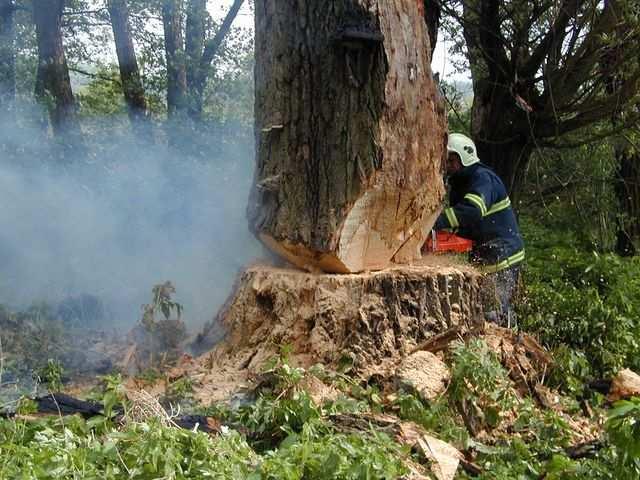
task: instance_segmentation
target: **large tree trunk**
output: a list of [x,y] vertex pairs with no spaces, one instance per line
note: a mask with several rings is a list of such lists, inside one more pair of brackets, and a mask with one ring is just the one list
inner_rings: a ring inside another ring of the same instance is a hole
[[14,23],[15,7],[13,0],[0,0],[0,109],[5,110],[13,104],[15,100],[16,87],[15,76],[15,27]]
[[251,230],[269,247],[300,267],[335,272],[350,272],[385,268],[391,260],[409,261],[419,257],[419,249],[438,212],[444,193],[441,174],[445,143],[445,119],[431,74],[427,33],[421,3],[414,0],[366,0],[299,2],[292,0],[260,0],[256,2],[256,174],[248,211]]
[[[524,183],[526,169],[532,152],[530,135],[521,132],[531,132],[531,126],[528,122],[526,106],[518,107],[515,99],[515,95],[529,96],[524,92],[517,92],[513,89],[523,87],[513,85],[513,73],[498,67],[496,63],[502,59],[503,47],[491,30],[500,28],[497,2],[471,1],[464,3],[464,27],[463,32],[468,49],[468,56],[473,82],[474,95],[471,120],[471,133],[478,150],[478,155],[482,162],[490,166],[502,179],[515,206]],[[487,54],[494,55],[495,63],[486,61]]]
[[137,60],[129,25],[129,12],[127,0],[108,0],[108,6],[116,48],[124,97],[127,105],[129,117],[134,126],[138,126],[146,120],[147,108],[144,90],[138,67]]
[[492,82],[474,81],[474,96],[471,125],[472,133],[481,161],[491,167],[500,177],[503,181],[514,205],[516,205],[524,185],[526,171],[529,163],[533,147],[529,136],[523,135],[521,125],[524,113],[516,110],[513,103],[513,96],[507,91],[502,92]]
[[76,116],[76,107],[63,46],[61,27],[61,21],[64,4],[64,0],[33,0],[33,16],[36,32],[38,51],[38,65],[35,92],[37,97],[49,106],[50,117],[53,130],[55,135],[68,134],[75,135],[79,133],[79,127]]
[[238,374],[237,370],[260,371],[265,361],[274,356],[281,345],[291,345],[291,361],[306,367],[319,363],[334,369],[346,358],[352,359],[354,369],[365,378],[384,365],[392,365],[424,341],[457,326],[471,330],[482,325],[481,275],[469,267],[439,264],[429,266],[420,264],[352,275],[311,274],[297,270],[276,268],[258,265],[248,268],[239,278],[234,292],[216,318],[206,326],[191,347],[198,354],[208,350],[225,338],[213,353],[212,364]]

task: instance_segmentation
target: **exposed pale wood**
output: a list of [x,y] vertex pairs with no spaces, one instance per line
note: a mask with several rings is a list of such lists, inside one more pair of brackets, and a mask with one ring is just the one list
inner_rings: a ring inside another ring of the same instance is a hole
[[624,369],[619,372],[612,382],[610,392],[608,398],[611,401],[615,401],[628,398],[634,396],[640,396],[640,376],[631,370],[629,369]]
[[419,351],[405,358],[400,365],[396,373],[396,382],[399,387],[417,392],[420,397],[426,401],[431,401],[443,394],[450,378],[450,372],[445,363],[431,352],[423,351]]

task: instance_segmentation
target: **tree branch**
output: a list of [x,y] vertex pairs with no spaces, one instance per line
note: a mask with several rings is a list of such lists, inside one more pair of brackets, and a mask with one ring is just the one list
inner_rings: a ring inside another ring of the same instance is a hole
[[112,82],[118,85],[121,85],[121,82],[117,78],[111,77],[97,73],[92,73],[81,69],[76,67],[68,66],[68,70],[88,77]]
[[220,47],[239,11],[242,5],[244,0],[235,0],[213,39],[207,42],[202,58],[201,64],[201,68],[205,69],[209,67],[218,52]]
[[580,2],[577,0],[562,0],[559,9],[558,14],[551,28],[546,35],[540,42],[529,59],[522,68],[520,72],[522,76],[527,77],[533,76],[541,67],[545,57],[550,51],[554,50],[552,45],[561,44],[565,37],[565,31],[571,19],[576,15]]

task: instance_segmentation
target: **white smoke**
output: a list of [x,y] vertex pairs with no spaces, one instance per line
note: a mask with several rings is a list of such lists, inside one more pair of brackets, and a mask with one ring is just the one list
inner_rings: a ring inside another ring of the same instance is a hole
[[150,302],[152,285],[169,280],[177,287],[176,301],[184,304],[187,323],[194,329],[211,318],[230,292],[237,271],[260,252],[260,247],[248,231],[245,210],[253,172],[253,138],[249,129],[239,127],[196,135],[202,154],[196,157],[164,146],[162,142],[145,142],[130,136],[126,118],[113,122],[121,128],[104,127],[85,137],[86,149],[60,146],[46,139],[38,125],[11,117],[0,120],[0,303],[20,308],[37,301],[58,302],[67,297],[88,294],[99,297],[113,314],[114,326],[129,324],[140,317],[140,304]]

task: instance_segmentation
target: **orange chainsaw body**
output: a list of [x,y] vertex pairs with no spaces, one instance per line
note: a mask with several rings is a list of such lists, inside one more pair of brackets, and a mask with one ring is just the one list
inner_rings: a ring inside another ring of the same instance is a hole
[[472,248],[472,241],[461,237],[447,231],[442,230],[432,232],[422,248],[423,253],[445,253],[449,252],[458,253],[464,253],[469,252]]

